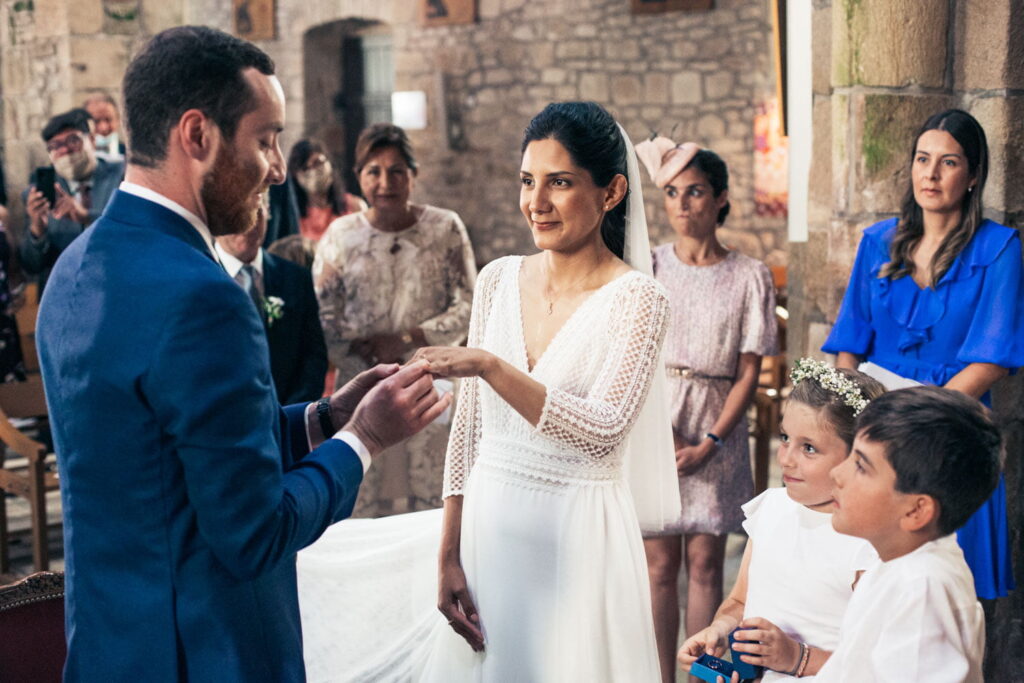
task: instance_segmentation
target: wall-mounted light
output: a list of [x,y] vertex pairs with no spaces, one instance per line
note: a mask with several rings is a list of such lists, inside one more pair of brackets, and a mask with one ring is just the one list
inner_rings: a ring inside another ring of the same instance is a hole
[[396,91],[391,94],[392,123],[407,130],[424,130],[427,126],[427,110],[426,93],[422,91]]

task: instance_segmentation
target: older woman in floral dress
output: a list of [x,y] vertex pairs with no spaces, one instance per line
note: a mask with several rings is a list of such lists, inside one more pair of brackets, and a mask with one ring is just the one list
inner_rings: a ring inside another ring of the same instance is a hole
[[[420,346],[462,345],[467,335],[476,268],[466,229],[458,215],[449,210],[409,202],[417,168],[410,144],[403,130],[391,124],[376,124],[362,132],[356,147],[356,171],[362,192],[371,208],[335,219],[321,239],[312,269],[329,358],[337,368],[336,387],[376,363],[406,362]],[[439,506],[444,455],[448,436],[448,425],[436,423],[398,447],[367,472],[353,516],[373,516]]]

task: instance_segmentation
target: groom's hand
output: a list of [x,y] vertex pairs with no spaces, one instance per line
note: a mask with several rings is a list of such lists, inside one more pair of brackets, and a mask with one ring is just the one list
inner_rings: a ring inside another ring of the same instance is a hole
[[439,395],[434,387],[427,363],[417,362],[404,367],[388,377],[379,381],[365,394],[344,429],[356,435],[373,455],[415,434],[443,413],[451,403],[451,393]]
[[369,391],[375,387],[380,381],[396,373],[401,367],[397,364],[379,364],[360,373],[331,395],[330,402],[331,420],[334,425],[345,425],[350,421],[357,407]]

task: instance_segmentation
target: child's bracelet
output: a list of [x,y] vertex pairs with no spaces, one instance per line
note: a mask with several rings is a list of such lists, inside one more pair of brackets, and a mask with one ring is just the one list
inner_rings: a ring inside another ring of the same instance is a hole
[[806,643],[800,643],[801,650],[800,657],[800,665],[797,669],[797,678],[802,677],[807,668],[807,664],[811,659],[811,646]]
[[805,642],[799,643],[800,651],[797,664],[790,671],[779,672],[789,676],[800,677],[806,668],[809,658],[809,647]]

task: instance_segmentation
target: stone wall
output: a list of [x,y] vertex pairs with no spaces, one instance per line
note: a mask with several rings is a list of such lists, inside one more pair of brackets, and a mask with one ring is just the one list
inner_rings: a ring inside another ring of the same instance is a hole
[[[1020,229],[1024,226],[1024,188],[1018,180],[1023,169],[1021,143],[1024,126],[1024,3],[1020,0],[814,0],[813,21],[814,78],[812,174],[810,180],[808,242],[790,244],[789,297],[789,352],[792,357],[819,354],[843,295],[862,229],[875,221],[895,215],[909,179],[909,164],[913,134],[928,116],[953,105],[971,111],[986,128],[992,164],[984,196],[988,217]],[[1006,474],[1017,584],[1024,584],[1021,503],[1024,493],[1021,466],[1024,443],[1024,382],[1020,376],[1001,381],[994,391],[994,404],[1008,439]],[[987,680],[1016,680],[1024,666],[1024,590],[987,607],[990,614]]]
[[131,55],[148,35],[183,22],[183,0],[0,0],[0,94],[3,104],[2,130],[3,158],[15,227],[21,224],[22,209],[19,194],[24,188],[30,172],[36,165],[50,164],[39,134],[49,117],[81,104],[90,93],[103,90],[118,96],[122,76]]
[[[397,90],[425,90],[430,108],[429,128],[411,134],[422,166],[415,198],[457,210],[468,224],[481,264],[508,253],[533,249],[517,205],[518,148],[523,127],[550,100],[593,99],[609,107],[636,140],[655,130],[696,141],[719,152],[730,166],[732,211],[722,234],[725,240],[750,255],[784,265],[784,219],[757,217],[754,210],[753,118],[756,105],[774,93],[768,0],[717,0],[714,11],[631,16],[627,0],[478,0],[479,21],[473,25],[421,28],[412,0],[278,0],[277,39],[259,43],[276,61],[287,98],[286,146],[303,135],[323,132],[340,85],[338,55],[323,38],[372,22],[393,36]],[[1,30],[13,32],[0,53],[3,76],[5,160],[12,192],[23,188],[29,169],[46,159],[38,133],[48,116],[80,103],[88,92],[102,88],[116,92],[132,50],[147,36],[170,25],[193,22],[231,30],[230,3],[220,0],[34,0],[30,11],[28,0],[2,0]],[[672,238],[657,191],[648,186],[645,195],[657,241]],[[461,141],[452,149],[437,116],[441,97],[450,122],[461,125]]]

